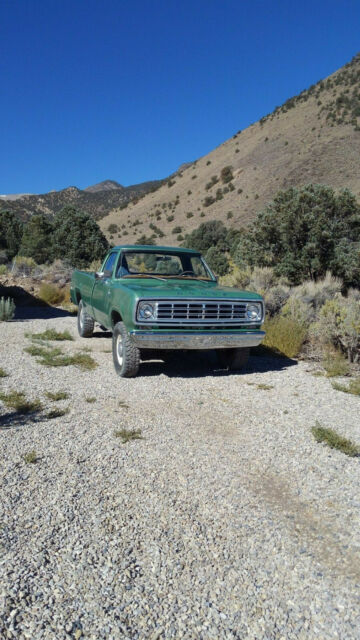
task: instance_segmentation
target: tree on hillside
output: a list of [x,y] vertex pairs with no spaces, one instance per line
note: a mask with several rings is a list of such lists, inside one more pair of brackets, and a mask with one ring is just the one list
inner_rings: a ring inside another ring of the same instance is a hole
[[331,270],[334,274],[343,277],[347,285],[360,286],[360,255],[359,251],[360,233],[360,208],[353,194],[347,190],[336,193],[330,186],[310,184],[300,188],[291,188],[285,191],[279,191],[272,202],[260,213],[248,231],[241,238],[234,256],[235,262],[240,266],[244,264],[274,267],[276,273],[287,277],[292,284],[297,284],[306,279],[316,279],[325,275],[327,270]]
[[229,272],[230,268],[230,264],[228,259],[225,253],[220,248],[212,246],[214,247],[210,247],[206,253],[205,258],[207,263],[217,276],[221,276],[225,275]]
[[219,247],[228,250],[228,245],[226,239],[227,233],[228,231],[222,222],[218,220],[212,220],[201,224],[194,230],[190,233],[186,235],[182,246],[200,251],[205,254],[211,247]]
[[66,206],[54,218],[53,250],[55,258],[61,258],[67,260],[72,266],[80,268],[86,267],[94,260],[103,259],[109,247],[108,241],[95,221],[90,215],[71,206]]
[[34,214],[24,227],[24,231],[19,251],[20,255],[32,258],[36,263],[41,264],[47,263],[52,261],[53,257],[52,237],[53,231],[53,226],[49,217],[42,214]]
[[2,211],[0,214],[0,250],[4,251],[8,259],[11,260],[18,252],[23,232],[23,223],[13,212],[7,211]]

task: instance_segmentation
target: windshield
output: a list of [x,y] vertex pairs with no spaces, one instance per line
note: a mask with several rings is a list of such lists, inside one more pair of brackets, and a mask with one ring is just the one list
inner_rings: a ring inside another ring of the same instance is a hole
[[183,253],[175,254],[158,251],[151,252],[133,251],[126,251],[121,254],[116,273],[116,277],[136,277],[183,278],[213,280],[212,276],[201,256]]

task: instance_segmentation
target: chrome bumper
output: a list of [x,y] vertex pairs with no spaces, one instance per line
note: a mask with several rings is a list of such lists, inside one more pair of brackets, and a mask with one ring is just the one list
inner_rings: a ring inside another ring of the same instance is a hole
[[253,331],[238,333],[200,332],[176,333],[177,332],[159,333],[152,333],[145,331],[131,331],[130,336],[133,342],[138,348],[159,349],[186,349],[202,349],[206,350],[210,349],[227,348],[244,348],[258,346],[265,336],[265,331]]

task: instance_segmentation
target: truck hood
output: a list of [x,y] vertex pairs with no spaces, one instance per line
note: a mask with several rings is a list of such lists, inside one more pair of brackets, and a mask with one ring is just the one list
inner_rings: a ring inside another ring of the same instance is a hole
[[169,279],[165,280],[147,279],[127,279],[125,278],[118,282],[121,286],[131,290],[139,298],[203,298],[223,298],[236,299],[241,298],[247,300],[262,299],[259,294],[230,287],[226,287],[214,282],[208,282],[197,280],[189,280]]

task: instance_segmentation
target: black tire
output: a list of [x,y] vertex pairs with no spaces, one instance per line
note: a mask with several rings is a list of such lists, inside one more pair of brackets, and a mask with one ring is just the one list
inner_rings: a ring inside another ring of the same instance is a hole
[[121,377],[133,377],[137,375],[140,363],[140,351],[132,342],[123,322],[118,322],[115,326],[113,330],[112,346],[114,366],[117,374]]
[[235,348],[233,349],[221,349],[217,350],[217,355],[219,364],[224,368],[226,368],[231,371],[241,370],[245,367],[248,361],[250,350],[249,348]]
[[78,332],[81,337],[85,337],[87,338],[93,336],[94,326],[94,321],[92,317],[87,313],[82,300],[80,300],[78,308],[78,314],[77,318]]

